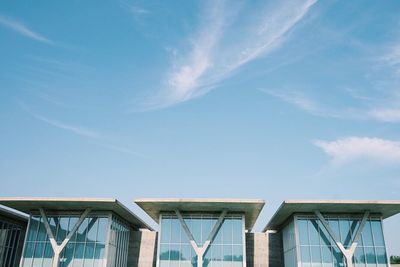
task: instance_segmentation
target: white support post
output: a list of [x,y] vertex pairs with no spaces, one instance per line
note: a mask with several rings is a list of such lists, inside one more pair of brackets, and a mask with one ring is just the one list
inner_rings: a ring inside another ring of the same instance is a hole
[[60,245],[58,245],[50,226],[46,215],[42,207],[39,210],[43,220],[47,233],[49,237],[50,243],[52,247],[54,254],[52,263],[52,267],[58,267],[60,258],[60,255],[62,251],[68,243],[72,236],[77,230],[89,213],[90,213],[91,209],[88,208],[83,212],[78,221],[70,232]]
[[353,256],[358,244],[358,240],[360,236],[366,222],[369,216],[369,211],[365,211],[363,217],[352,242],[350,248],[346,249],[344,246],[337,237],[323,216],[320,211],[315,211],[315,213],[329,234],[336,244],[337,246],[344,256],[346,260],[346,266],[349,267],[353,267],[353,262],[352,260]]
[[202,267],[203,265],[203,257],[205,253],[215,236],[218,230],[222,224],[227,212],[226,208],[222,212],[209,235],[207,239],[202,246],[199,247],[195,241],[193,236],[188,227],[181,214],[179,210],[176,209],[175,212],[190,242],[197,256],[197,267]]

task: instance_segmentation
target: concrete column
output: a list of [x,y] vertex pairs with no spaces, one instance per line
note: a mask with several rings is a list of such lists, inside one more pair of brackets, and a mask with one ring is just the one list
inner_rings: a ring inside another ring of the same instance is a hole
[[369,211],[365,211],[364,215],[358,228],[355,236],[350,247],[351,248],[346,249],[336,236],[335,234],[323,216],[319,211],[315,211],[315,213],[331,237],[335,242],[337,246],[342,253],[346,260],[346,263],[347,267],[353,267],[353,263],[352,259],[358,243],[358,240],[360,236],[366,222],[369,216]]
[[203,257],[212,240],[213,240],[218,230],[222,224],[227,212],[227,210],[223,210],[218,220],[214,226],[207,239],[203,245],[199,247],[196,243],[193,236],[185,222],[179,210],[175,210],[175,212],[190,242],[198,258],[198,260],[197,267],[202,267],[203,263]]
[[52,267],[58,267],[59,263],[59,258],[60,254],[67,244],[72,236],[77,230],[89,213],[91,209],[87,209],[83,212],[78,221],[70,232],[60,245],[58,245],[54,237],[54,235],[49,224],[47,217],[43,209],[41,207],[39,210],[43,220],[47,234],[48,234],[50,243],[53,250],[54,256],[53,255]]

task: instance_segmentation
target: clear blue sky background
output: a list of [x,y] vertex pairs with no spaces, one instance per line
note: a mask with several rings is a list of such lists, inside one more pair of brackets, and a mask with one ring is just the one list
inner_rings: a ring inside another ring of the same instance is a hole
[[[256,226],[256,231],[261,229],[284,199],[400,199],[400,1],[253,1],[247,3],[239,1],[120,1],[0,1],[0,178],[2,182],[0,194],[4,196],[68,196],[117,197],[141,216],[145,215],[132,203],[135,197],[214,197],[263,198],[268,202]],[[400,254],[400,219],[398,215],[384,222],[389,254]]]

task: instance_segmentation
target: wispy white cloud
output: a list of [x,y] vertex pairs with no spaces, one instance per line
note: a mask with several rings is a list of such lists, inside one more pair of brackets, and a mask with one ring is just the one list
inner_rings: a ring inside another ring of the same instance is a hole
[[322,107],[315,101],[301,92],[299,91],[293,91],[287,92],[268,90],[262,90],[262,91],[283,101],[293,105],[297,107],[298,108],[311,113],[315,115],[321,115],[326,113]]
[[24,36],[37,41],[44,43],[50,44],[54,44],[55,43],[51,40],[38,33],[33,31],[34,30],[29,29],[29,27],[18,21],[0,15],[0,25],[1,25],[14,31]]
[[195,98],[205,94],[215,87],[222,81],[233,74],[244,65],[267,54],[280,46],[285,37],[308,12],[317,0],[307,0],[303,1],[279,1],[274,7],[269,6],[263,10],[253,12],[258,15],[251,17],[257,17],[261,19],[250,19],[246,21],[237,21],[237,14],[240,10],[234,10],[231,2],[215,1],[210,2],[203,15],[200,27],[190,39],[191,47],[188,52],[182,54],[178,50],[178,56],[174,58],[171,68],[167,75],[166,84],[166,89],[154,103],[153,108],[164,107]]
[[391,47],[390,48],[386,54],[382,57],[382,61],[383,60],[392,65],[400,65],[400,45],[395,45]]
[[400,164],[400,142],[387,140],[378,138],[360,137],[347,137],[332,141],[325,141],[319,140],[313,141],[313,144],[322,149],[325,153],[331,157],[333,164],[340,165],[359,160],[368,159],[383,163]]
[[[400,109],[396,108],[377,108],[373,107],[359,108],[347,108],[347,109],[331,107],[323,104],[300,91],[269,90],[260,90],[285,102],[294,106],[299,109],[304,111],[312,115],[330,118],[352,119],[363,120],[372,120],[381,122],[400,123]],[[371,99],[356,97],[363,101],[371,101]]]
[[69,124],[52,119],[42,115],[38,114],[30,109],[30,107],[23,103],[19,102],[20,106],[33,117],[52,126],[60,129],[65,130],[76,135],[91,139],[95,141],[99,145],[108,149],[123,153],[141,157],[145,157],[145,156],[126,147],[117,145],[112,142],[109,137],[108,137],[103,134],[93,130],[83,127]]
[[387,122],[396,123],[400,122],[400,109],[390,109],[385,108],[381,109],[374,109],[369,112],[370,116],[380,121]]

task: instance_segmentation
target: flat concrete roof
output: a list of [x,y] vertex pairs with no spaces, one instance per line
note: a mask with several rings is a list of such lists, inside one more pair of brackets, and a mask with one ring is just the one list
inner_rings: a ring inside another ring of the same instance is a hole
[[78,211],[90,208],[94,211],[111,211],[123,218],[134,227],[141,228],[147,228],[145,229],[154,230],[152,228],[116,199],[112,198],[43,198],[21,197],[0,197],[0,204],[10,208],[12,208],[21,212],[27,213],[38,210],[40,208],[50,211]]
[[159,224],[159,217],[161,212],[171,212],[177,209],[183,212],[220,212],[224,209],[226,209],[230,212],[234,212],[243,213],[245,216],[245,228],[250,231],[253,227],[262,209],[265,204],[265,200],[255,199],[209,199],[211,198],[201,199],[197,198],[195,199],[189,198],[185,199],[175,198],[150,199],[146,198],[147,199],[138,199],[134,202],[139,206],[153,219]]
[[22,214],[10,209],[3,207],[0,206],[0,216],[3,216],[14,221],[18,221],[26,224],[27,223],[29,218],[26,214]]
[[400,200],[394,200],[390,201],[386,200],[285,200],[278,209],[266,226],[263,231],[272,230],[279,230],[280,228],[291,215],[295,213],[313,213],[316,209],[323,213],[362,213],[367,210],[375,214],[380,214],[385,219],[396,214],[400,213]]

